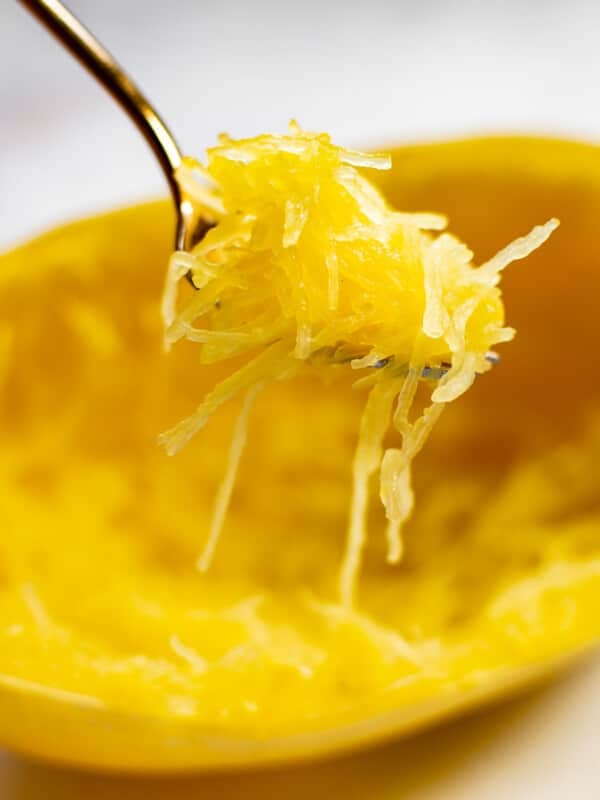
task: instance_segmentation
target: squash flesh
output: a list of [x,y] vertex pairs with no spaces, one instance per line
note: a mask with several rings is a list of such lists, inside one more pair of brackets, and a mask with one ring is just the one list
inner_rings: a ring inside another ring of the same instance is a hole
[[[335,575],[344,546],[350,467],[363,398],[342,381],[327,387],[310,375],[266,388],[259,396],[226,531],[210,571],[200,576],[194,568],[200,540],[209,523],[211,502],[227,461],[222,442],[230,437],[238,407],[222,408],[195,443],[170,460],[155,445],[155,434],[229,370],[220,365],[197,368],[197,344],[183,342],[166,358],[160,354],[159,276],[171,233],[164,206],[125,211],[62,230],[3,257],[0,271],[3,337],[2,439],[3,535],[0,550],[0,688],[2,695],[1,741],[39,755],[91,765],[160,769],[266,760],[322,751],[410,727],[512,686],[592,644],[599,637],[599,524],[594,469],[600,445],[596,424],[583,413],[597,404],[600,387],[592,374],[581,392],[566,394],[555,380],[582,374],[595,319],[580,290],[594,281],[594,252],[568,208],[597,210],[592,191],[596,150],[554,143],[550,163],[564,163],[564,176],[538,178],[531,166],[532,143],[488,144],[484,160],[493,175],[464,179],[479,153],[476,144],[436,156],[399,153],[398,205],[424,208],[428,169],[441,186],[476,185],[502,209],[503,230],[467,229],[476,212],[467,189],[448,209],[467,239],[486,255],[550,209],[561,216],[569,246],[573,230],[583,251],[578,301],[559,304],[560,335],[544,323],[558,291],[567,299],[574,285],[559,278],[567,242],[521,266],[507,290],[521,335],[504,363],[449,410],[414,470],[420,504],[406,531],[404,561],[398,568],[385,565],[384,520],[374,505],[357,612],[339,611]],[[516,187],[527,194],[532,221],[515,201]],[[144,281],[130,256],[141,244]],[[540,415],[540,386],[553,387]],[[518,176],[510,181],[503,168],[508,157]],[[540,358],[549,340],[553,363]],[[410,164],[418,164],[419,178],[410,182]]]

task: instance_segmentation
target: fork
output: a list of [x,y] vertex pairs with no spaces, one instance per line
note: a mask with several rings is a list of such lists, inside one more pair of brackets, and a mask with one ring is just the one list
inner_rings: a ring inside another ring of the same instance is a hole
[[183,197],[176,179],[176,172],[183,159],[180,149],[172,133],[154,107],[136,84],[114,58],[79,20],[58,0],[17,0],[29,10],[96,79],[120,105],[147,141],[158,161],[169,186],[176,212],[175,249],[180,250],[190,250],[204,235],[210,227],[211,223],[194,215],[191,203]]

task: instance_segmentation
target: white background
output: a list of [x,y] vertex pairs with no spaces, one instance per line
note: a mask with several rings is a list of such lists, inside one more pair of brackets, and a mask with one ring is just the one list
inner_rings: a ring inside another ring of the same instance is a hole
[[[553,133],[600,141],[600,2],[593,0],[289,0],[72,0],[71,6],[126,65],[171,124],[185,150],[199,155],[222,129],[236,136],[283,129],[292,115],[306,127],[331,131],[344,144],[366,146],[471,133],[504,131]],[[532,798],[600,799],[600,663],[583,668],[558,685],[527,698],[370,754],[330,764],[314,772],[280,772],[257,778],[228,777],[173,784],[90,779],[0,756],[0,797],[4,800],[142,799],[241,798],[253,784],[264,798],[334,798],[341,777],[373,774],[373,798],[440,800],[528,800]],[[143,141],[118,109],[13,0],[0,0],[0,247],[72,216],[164,192],[163,179]]]

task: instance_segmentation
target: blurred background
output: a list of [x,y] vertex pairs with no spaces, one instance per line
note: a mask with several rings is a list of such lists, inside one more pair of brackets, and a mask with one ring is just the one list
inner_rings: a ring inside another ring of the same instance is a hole
[[[307,128],[328,130],[343,144],[364,147],[502,131],[551,134],[600,141],[600,47],[600,2],[588,0],[270,0],[71,0],[70,6],[124,64],[170,124],[185,151],[198,155],[224,130],[235,136],[283,130],[292,116]],[[164,181],[146,145],[116,105],[14,0],[2,0],[0,11],[0,248],[70,217],[165,192]],[[358,757],[327,768],[317,780],[300,773],[273,775],[262,784],[261,797],[331,797],[340,775],[377,768],[379,797],[504,799],[600,797],[600,666],[590,665],[550,692],[444,728],[375,755],[375,762]],[[177,795],[172,784],[98,783],[0,756],[0,796],[6,800],[80,797],[242,797],[247,784],[237,778],[186,783]]]

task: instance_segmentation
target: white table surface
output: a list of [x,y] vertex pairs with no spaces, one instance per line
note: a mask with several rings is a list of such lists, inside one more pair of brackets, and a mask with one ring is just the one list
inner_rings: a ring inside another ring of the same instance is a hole
[[[600,140],[600,2],[594,0],[216,0],[72,0],[71,6],[121,58],[174,127],[185,150],[200,154],[222,129],[236,135],[283,129],[293,115],[307,128],[328,130],[344,143],[364,146],[482,132],[542,132]],[[98,779],[34,765],[0,753],[0,799],[5,800],[142,799],[243,798],[248,784],[260,787],[262,797],[319,800],[334,796],[340,775],[373,774],[373,798],[429,800],[528,800],[532,798],[588,800],[600,799],[600,662],[589,664],[553,687],[381,750],[332,763],[317,771],[281,771],[257,777],[235,776],[174,782]],[[3,0],[0,6],[0,248],[72,216],[164,192],[163,179],[141,139],[113,104],[13,1]]]

